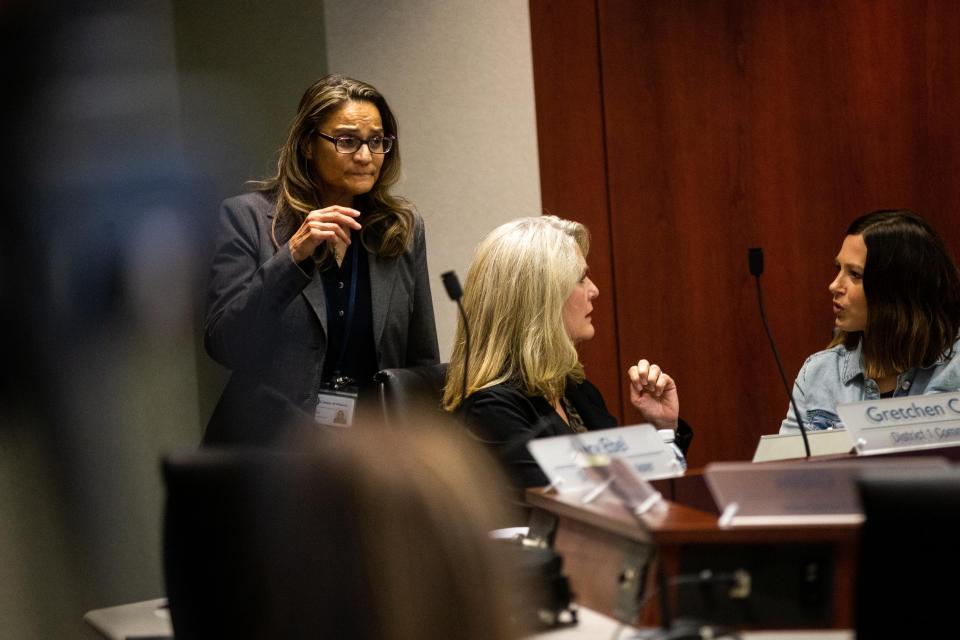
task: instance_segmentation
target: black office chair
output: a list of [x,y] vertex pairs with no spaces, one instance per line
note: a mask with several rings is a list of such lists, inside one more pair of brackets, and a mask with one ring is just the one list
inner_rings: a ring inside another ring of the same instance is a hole
[[345,481],[351,471],[335,457],[262,450],[250,451],[206,449],[192,454],[168,457],[162,464],[167,496],[164,526],[164,571],[171,620],[177,640],[228,638],[234,640],[268,638],[367,637],[366,621],[350,619],[336,612],[355,610],[357,599],[369,591],[359,547],[351,537],[357,531],[354,499]]
[[436,418],[447,418],[448,414],[441,408],[441,403],[446,376],[447,363],[404,368],[385,369],[378,372],[374,379],[379,385],[380,399],[385,421],[392,425],[404,425],[413,420],[425,417]]
[[857,483],[865,519],[860,538],[855,613],[856,639],[927,637],[932,638],[958,637],[955,580],[960,573],[960,553],[957,549],[957,539],[960,534],[960,470],[955,468],[940,470],[903,470],[889,469],[864,475]]

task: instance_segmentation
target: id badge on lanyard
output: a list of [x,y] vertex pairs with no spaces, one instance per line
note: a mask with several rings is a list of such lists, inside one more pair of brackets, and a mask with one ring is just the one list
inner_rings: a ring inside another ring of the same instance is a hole
[[340,369],[345,357],[353,320],[356,298],[356,290],[358,274],[358,259],[359,251],[355,249],[352,255],[352,274],[345,329],[339,351],[336,369],[333,380],[322,385],[318,395],[314,419],[318,425],[334,427],[350,427],[353,423],[359,389],[354,379],[340,375]]
[[323,386],[318,394],[318,399],[314,419],[317,424],[324,426],[345,428],[352,426],[359,390],[357,386],[348,383],[353,381],[345,378],[337,378],[331,383]]

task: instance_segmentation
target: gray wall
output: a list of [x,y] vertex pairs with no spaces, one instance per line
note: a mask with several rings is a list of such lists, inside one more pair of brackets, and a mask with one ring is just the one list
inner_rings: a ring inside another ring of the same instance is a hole
[[28,52],[45,52],[20,62],[36,65],[30,95],[18,96],[16,117],[25,121],[21,130],[39,132],[23,142],[22,167],[27,177],[17,195],[18,210],[4,212],[21,220],[30,251],[19,265],[32,286],[20,320],[35,340],[24,349],[31,370],[16,369],[29,393],[18,399],[3,393],[0,421],[0,636],[26,640],[86,637],[82,616],[85,610],[162,596],[161,551],[162,487],[158,464],[163,453],[195,448],[224,374],[198,351],[198,327],[209,248],[207,236],[220,200],[267,170],[304,85],[325,72],[322,4],[297,2],[248,3],[136,0],[117,10],[82,2],[67,11],[32,10]]
[[[0,405],[0,592],[2,635],[24,639],[84,637],[83,611],[162,595],[160,532],[163,493],[157,466],[162,453],[195,447],[226,374],[201,352],[197,335],[211,228],[219,200],[243,189],[243,181],[267,174],[304,86],[330,70],[371,81],[387,95],[400,120],[406,171],[397,191],[413,200],[425,217],[442,355],[448,357],[456,309],[444,298],[439,273],[455,268],[463,279],[476,242],[494,226],[513,217],[540,213],[528,16],[526,1],[452,2],[397,1],[257,2],[140,0],[120,12],[91,11],[55,14],[61,30],[44,34],[58,48],[41,89],[47,135],[60,137],[35,146],[36,197],[24,214],[37,220],[60,219],[56,246],[35,261],[52,292],[36,331],[50,329],[51,377],[37,381],[49,407],[16,403]],[[98,292],[75,288],[101,267],[113,301],[98,306]]]
[[[246,190],[245,181],[264,177],[276,171],[276,152],[284,140],[303,90],[315,79],[327,74],[323,3],[298,0],[272,0],[268,2],[217,0],[200,2],[173,0],[175,49],[180,91],[184,152],[199,180],[198,211],[207,232],[215,220],[220,200]],[[199,394],[198,423],[205,425],[229,373],[206,356],[198,339],[196,346]],[[202,296],[197,298],[197,327],[201,326]],[[204,261],[209,257],[209,246],[204,246]]]
[[[428,0],[328,1],[324,4],[327,28],[327,57],[329,69],[369,81],[386,95],[400,122],[405,178],[397,190],[415,202],[426,222],[429,261],[442,359],[448,359],[456,324],[456,309],[444,293],[438,274],[454,268],[463,283],[475,245],[492,228],[515,217],[541,214],[528,8],[526,0],[452,1],[441,2]],[[366,39],[376,33],[376,44]]]
[[160,592],[160,483],[157,471],[160,452],[192,439],[196,430],[197,391],[191,306],[197,260],[191,196],[194,180],[184,162],[169,4],[160,1],[128,2],[122,10],[79,5],[48,13],[36,6],[30,46],[18,64],[33,65],[29,94],[16,97],[23,107],[13,115],[32,136],[22,144],[20,169],[24,174],[15,204],[3,214],[20,219],[23,234],[15,248],[31,247],[16,273],[30,284],[19,319],[27,326],[24,367],[9,367],[29,392],[0,407],[0,568],[0,618],[5,638],[80,638],[84,609]]
[[244,181],[261,177],[275,169],[275,153],[283,140],[303,89],[314,79],[326,74],[323,3],[298,0],[272,0],[268,2],[217,0],[194,2],[190,0],[172,0],[175,31],[175,51],[180,82],[185,146],[190,158],[212,185],[216,196],[226,197],[242,191]]

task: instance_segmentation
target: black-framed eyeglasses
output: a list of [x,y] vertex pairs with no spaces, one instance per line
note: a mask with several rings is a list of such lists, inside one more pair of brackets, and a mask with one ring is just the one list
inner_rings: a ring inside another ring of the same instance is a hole
[[335,144],[336,152],[344,154],[351,154],[356,153],[365,143],[371,153],[378,154],[387,154],[392,148],[396,138],[393,134],[371,136],[370,138],[364,139],[353,136],[331,136],[315,130],[316,135]]

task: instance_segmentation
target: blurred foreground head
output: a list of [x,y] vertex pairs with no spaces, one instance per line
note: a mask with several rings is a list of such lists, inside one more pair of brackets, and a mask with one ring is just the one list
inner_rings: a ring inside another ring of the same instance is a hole
[[165,565],[172,620],[178,640],[200,637],[267,638],[385,638],[401,640],[431,638],[491,639],[512,637],[509,608],[515,584],[504,572],[497,549],[486,533],[505,521],[497,489],[504,483],[483,453],[460,431],[446,424],[439,428],[392,430],[365,425],[295,447],[300,451],[206,451],[165,461],[168,494],[165,545]]

